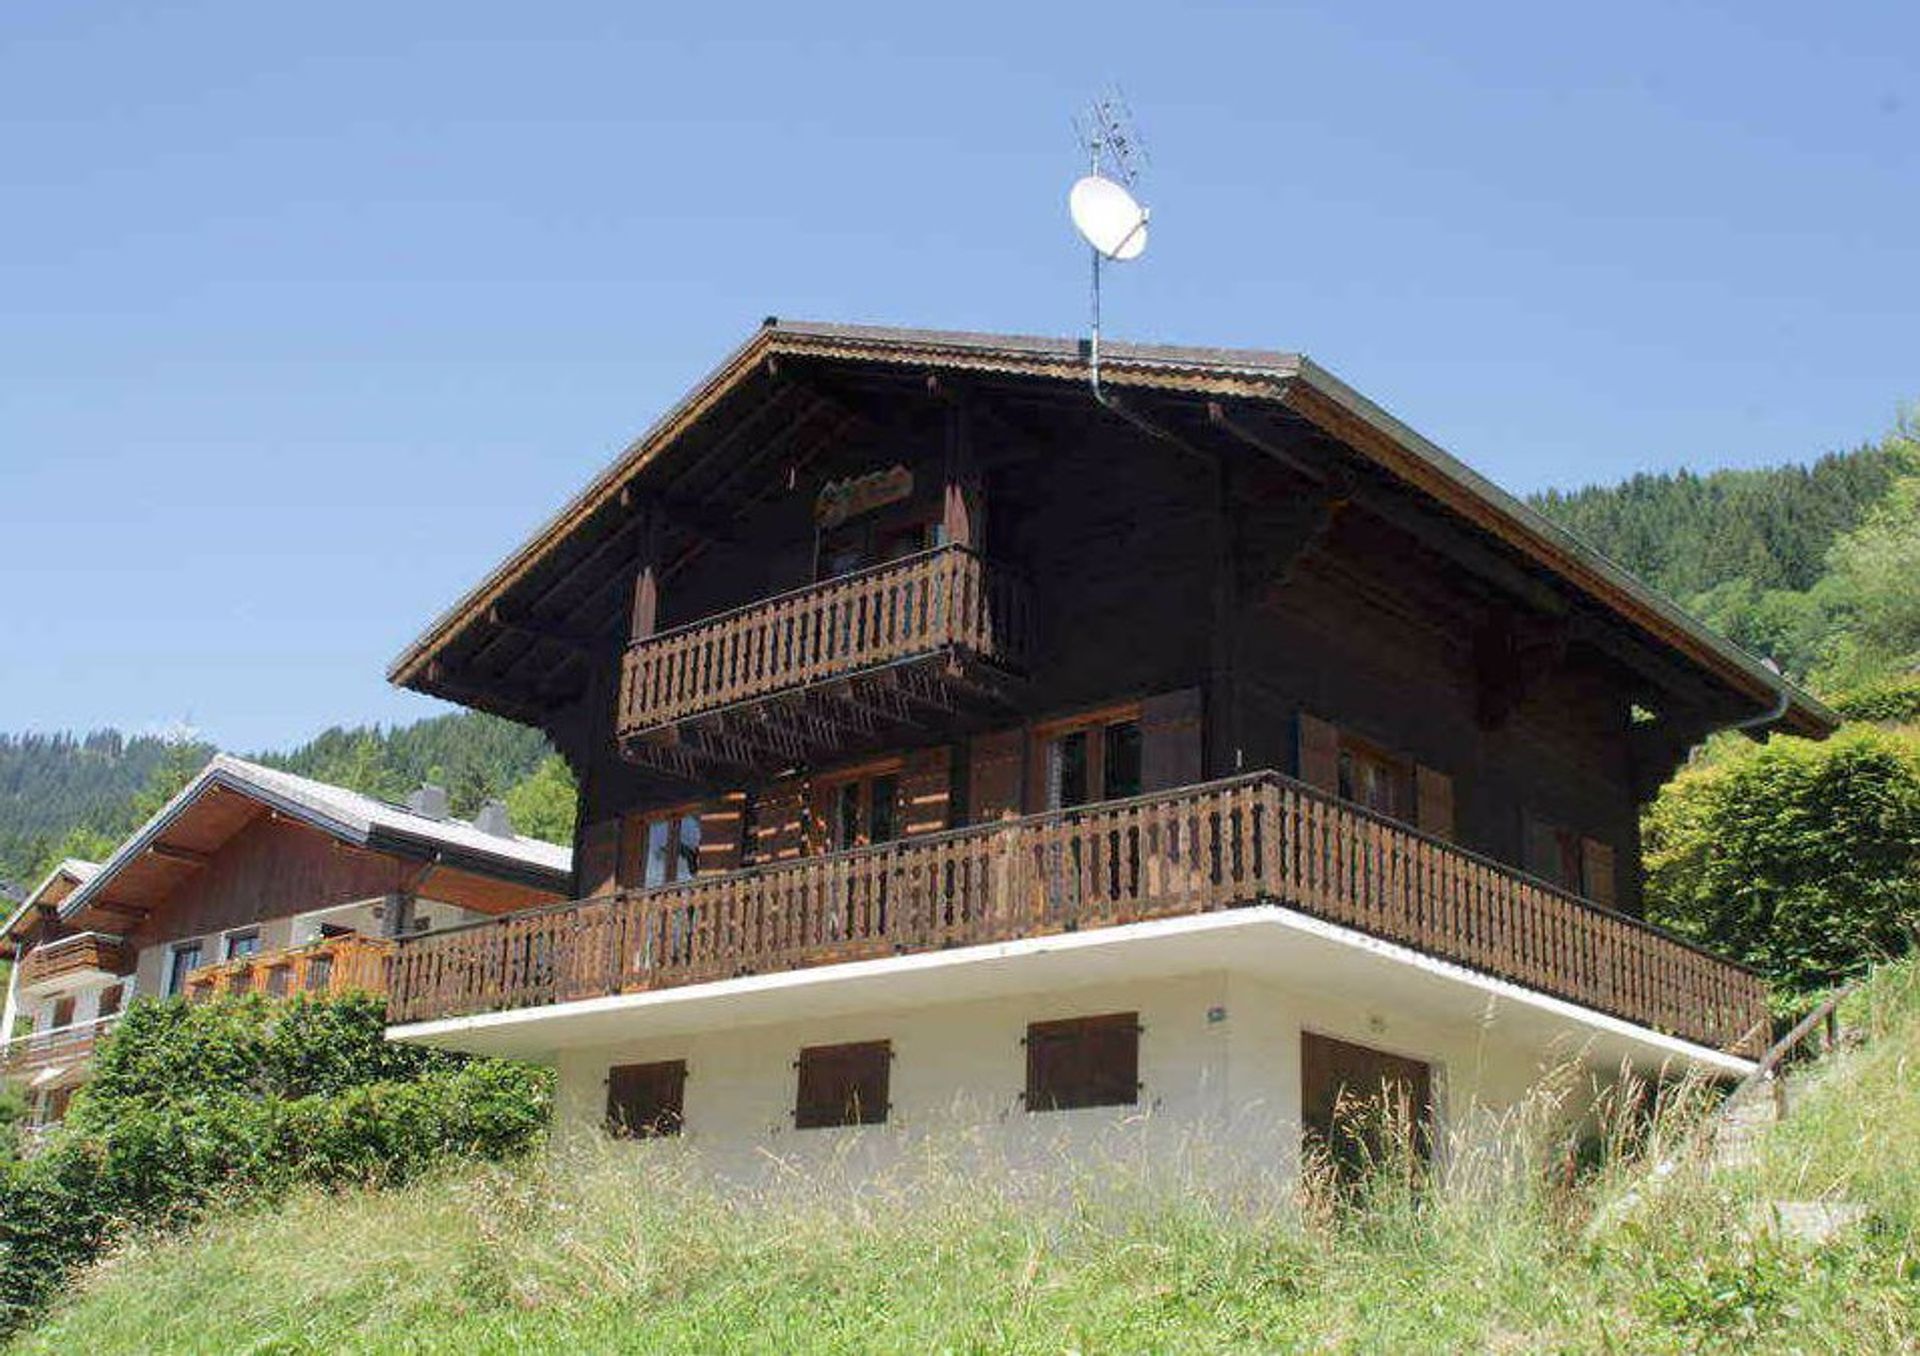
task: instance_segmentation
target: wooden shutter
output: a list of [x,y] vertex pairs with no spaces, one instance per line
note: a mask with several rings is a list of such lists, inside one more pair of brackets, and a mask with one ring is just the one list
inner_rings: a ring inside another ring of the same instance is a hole
[[576,877],[575,895],[579,898],[589,898],[610,893],[615,889],[622,828],[620,819],[607,819],[587,825],[582,834]]
[[1417,825],[1420,829],[1448,841],[1455,841],[1455,815],[1453,782],[1451,776],[1422,765],[1415,768],[1415,789]]
[[744,858],[744,825],[746,796],[744,792],[730,792],[716,801],[710,802],[700,812],[700,841],[697,853],[697,872],[701,875],[717,874],[740,869]]
[[946,746],[915,751],[908,755],[897,782],[899,802],[898,822],[904,836],[937,832],[950,827],[952,793],[951,752]]
[[797,1085],[794,1118],[797,1129],[883,1123],[888,1119],[891,1052],[890,1041],[878,1041],[803,1048],[796,1063]]
[[1609,908],[1617,907],[1617,861],[1615,851],[1610,845],[1591,838],[1583,838],[1581,846],[1581,893],[1588,899]]
[[1140,1027],[1137,1013],[1128,1012],[1029,1024],[1026,1041],[1027,1065],[1026,1107],[1030,1112],[1137,1103],[1139,1095],[1138,1058]]
[[[1307,1142],[1330,1155],[1337,1174],[1347,1180],[1363,1174],[1387,1155],[1388,1145],[1381,1132],[1389,1128],[1410,1133],[1413,1142],[1407,1146],[1422,1161],[1431,1155],[1431,1069],[1425,1063],[1309,1032],[1301,1033],[1302,1123]],[[1383,1105],[1383,1099],[1403,1102],[1403,1106]]]
[[636,888],[643,885],[647,828],[647,815],[635,811],[624,816],[620,822],[620,834],[616,875],[618,883],[624,888]]
[[798,776],[778,778],[756,795],[754,859],[757,865],[799,856],[803,849],[804,783]]
[[1335,726],[1302,710],[1298,715],[1298,744],[1297,773],[1300,780],[1329,794],[1337,795],[1339,790],[1339,735]]
[[607,1133],[624,1137],[657,1137],[679,1134],[684,1120],[684,1089],[688,1070],[684,1059],[610,1067],[608,1074],[606,1118]]
[[1142,791],[1157,791],[1192,785],[1203,780],[1203,730],[1201,690],[1195,687],[1149,697],[1142,705]]
[[970,741],[969,756],[968,819],[975,824],[993,822],[1008,812],[1021,813],[1024,775],[1025,729],[1016,728],[976,736]]

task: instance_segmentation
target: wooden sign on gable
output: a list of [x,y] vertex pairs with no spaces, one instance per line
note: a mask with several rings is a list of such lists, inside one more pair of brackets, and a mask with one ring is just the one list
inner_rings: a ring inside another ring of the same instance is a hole
[[851,518],[910,497],[914,487],[913,473],[906,466],[897,464],[891,468],[824,484],[817,496],[814,513],[817,524],[823,528],[837,527]]

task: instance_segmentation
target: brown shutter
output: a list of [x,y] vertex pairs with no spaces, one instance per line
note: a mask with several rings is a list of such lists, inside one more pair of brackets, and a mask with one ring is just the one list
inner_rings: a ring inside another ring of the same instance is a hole
[[1030,1112],[1137,1103],[1139,1095],[1138,1062],[1140,1027],[1137,1013],[1128,1012],[1029,1024],[1026,1040],[1027,1068],[1026,1106]]
[[1609,908],[1616,908],[1617,898],[1616,855],[1612,846],[1591,838],[1582,839],[1581,881],[1581,893],[1590,900]]
[[1449,841],[1455,840],[1454,788],[1451,776],[1420,764],[1415,770],[1417,826],[1424,831]]
[[997,820],[1007,812],[1020,813],[1022,806],[1021,790],[1024,779],[1025,729],[1015,728],[972,737],[969,747],[969,792],[968,817],[975,825]]
[[697,870],[700,875],[718,874],[739,869],[743,863],[743,841],[745,792],[731,792],[703,807],[700,816],[700,840],[697,855]]
[[804,782],[795,776],[776,779],[756,795],[754,860],[758,864],[799,856],[803,848]]
[[618,1136],[651,1137],[679,1134],[683,1123],[687,1066],[684,1059],[643,1064],[615,1066],[608,1070],[606,1120],[608,1133]]
[[611,893],[615,888],[622,827],[619,819],[607,819],[587,825],[582,834],[579,859],[576,872],[576,897],[585,898]]
[[1197,686],[1148,698],[1142,705],[1142,790],[1157,791],[1195,784],[1203,780],[1203,731],[1201,690]]
[[905,836],[937,832],[951,825],[951,751],[945,746],[916,751],[908,756],[898,779],[899,821]]
[[803,1048],[795,1065],[798,1074],[794,1118],[797,1129],[883,1123],[888,1119],[891,1052],[890,1041],[881,1041]]
[[642,885],[647,819],[643,813],[633,812],[623,817],[620,826],[616,879],[622,888],[635,888]]
[[1339,741],[1337,727],[1305,712],[1298,713],[1298,776],[1301,781],[1330,794],[1339,794]]

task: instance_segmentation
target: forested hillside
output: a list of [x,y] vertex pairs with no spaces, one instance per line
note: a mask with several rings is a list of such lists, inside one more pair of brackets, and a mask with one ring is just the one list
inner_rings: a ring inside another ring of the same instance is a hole
[[1618,485],[1535,495],[1536,507],[1757,655],[1774,658],[1793,676],[1832,697],[1912,670],[1920,656],[1920,428],[1909,418],[1876,444],[1802,465],[1756,470],[1640,475]]
[[[31,886],[63,855],[98,860],[157,809],[213,755],[213,746],[190,738],[130,737],[109,728],[80,737],[71,734],[0,736],[0,879],[11,893]],[[572,829],[572,783],[565,767],[538,732],[481,713],[454,713],[400,726],[334,727],[292,750],[244,755],[293,772],[397,802],[427,779],[448,787],[455,813],[467,818],[489,797],[505,797],[520,831],[568,843]]]

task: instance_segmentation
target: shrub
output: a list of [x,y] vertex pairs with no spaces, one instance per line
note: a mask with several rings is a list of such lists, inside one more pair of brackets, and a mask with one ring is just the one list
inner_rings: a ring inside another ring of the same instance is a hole
[[121,1229],[167,1229],[191,1220],[213,1203],[269,1200],[294,1187],[400,1183],[447,1158],[506,1158],[540,1141],[549,1118],[550,1090],[545,1073],[524,1066],[458,1057],[385,1042],[383,1005],[369,997],[273,1002],[253,997],[190,1006],[177,1000],[136,1002],[97,1053],[96,1078],[76,1096],[67,1125],[31,1160],[5,1164],[0,1180],[0,1333],[17,1324],[44,1302],[74,1268],[96,1256]]
[[1764,970],[1788,1000],[1865,971],[1875,960],[1905,951],[1920,915],[1920,747],[1911,735],[1857,726],[1821,744],[1782,736],[1685,771],[1665,788],[1648,812],[1645,827],[1649,917]]
[[1901,722],[1908,723],[1920,722],[1920,675],[1909,674],[1883,680],[1837,697],[1831,702],[1835,711],[1851,720],[1891,723]]

